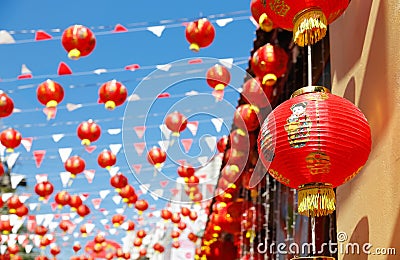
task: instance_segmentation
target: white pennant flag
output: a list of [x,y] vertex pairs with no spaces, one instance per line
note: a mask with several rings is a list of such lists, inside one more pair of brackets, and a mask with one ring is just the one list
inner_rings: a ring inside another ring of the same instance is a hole
[[106,225],[109,221],[109,220],[105,218],[106,219],[101,219],[100,222],[102,225]]
[[220,132],[222,127],[223,121],[223,119],[221,118],[212,118],[211,121],[213,124],[217,132]]
[[18,235],[17,239],[19,244],[22,245],[25,240],[27,239],[27,235],[23,234],[19,234],[21,235]]
[[13,233],[14,234],[9,234],[7,243],[9,247],[10,246],[15,245],[17,242],[17,234]]
[[109,147],[111,151],[114,155],[117,155],[121,148],[122,148],[122,144],[110,144]]
[[110,230],[109,228],[109,232],[112,236],[113,235],[115,234],[117,230],[115,228],[111,228]]
[[119,214],[123,214],[125,210],[124,208],[119,208],[115,210],[117,211],[116,212]]
[[86,223],[85,225],[87,233],[91,233],[93,230],[95,226],[95,224],[91,223]]
[[39,203],[31,203],[27,206],[29,206],[30,211],[34,211],[36,208],[38,204]]
[[30,196],[31,195],[25,195],[23,194],[19,196],[19,200],[23,203],[25,203]]
[[116,195],[112,197],[112,199],[114,202],[114,203],[118,205],[119,204],[120,204],[122,198],[120,197],[122,196]]
[[37,214],[36,217],[36,221],[37,225],[42,225],[42,224],[45,219],[45,215],[43,214]]
[[8,44],[15,43],[15,40],[14,39],[9,32],[5,30],[1,30],[0,33],[0,44]]
[[99,193],[99,194],[101,198],[101,199],[105,199],[105,198],[110,192],[110,190],[101,190]]
[[143,194],[147,194],[148,189],[150,188],[150,184],[141,184],[143,185],[139,185],[139,187]]
[[128,97],[127,101],[130,102],[137,101],[141,99],[139,95],[136,94],[132,94],[132,95]]
[[61,160],[64,164],[66,161],[70,156],[72,152],[72,148],[59,148],[59,154],[61,158]]
[[162,34],[165,29],[165,26],[154,26],[150,27],[147,27],[147,31],[148,30],[154,34],[158,37],[161,37]]
[[58,142],[66,135],[63,134],[53,134],[52,137],[53,141],[57,143]]
[[19,152],[15,153],[12,153],[8,156],[7,161],[8,168],[13,168],[14,165],[20,154]]
[[157,189],[155,190],[150,193],[150,194],[154,200],[158,200],[159,197],[162,197],[163,193],[163,190],[161,189]]
[[110,212],[106,210],[102,212],[104,216],[107,216],[109,213]]
[[113,166],[109,171],[110,177],[112,177],[118,173],[120,169],[118,166]]
[[120,133],[121,133],[121,129],[119,128],[115,128],[117,129],[108,129],[107,132],[111,135],[116,135]]
[[107,69],[97,69],[92,72],[98,75],[103,74],[101,73],[106,73],[107,71]]
[[22,64],[21,69],[21,74],[31,74],[32,73],[30,69],[28,69],[28,67],[24,64]]
[[216,20],[217,25],[221,27],[223,27],[227,25],[229,23],[233,21],[233,18],[222,18],[224,19],[220,19]]
[[71,175],[71,173],[69,172],[60,172],[60,177],[62,184],[64,188],[68,186],[68,183],[70,179]]
[[171,67],[171,64],[165,64],[163,65],[157,65],[156,68],[163,71],[169,71]]
[[206,164],[208,161],[208,157],[206,156],[200,156],[202,157],[198,157],[198,160],[202,166],[206,165]]
[[1,196],[3,202],[5,202],[14,194],[12,193],[3,193]]
[[68,111],[70,112],[82,107],[82,104],[77,104],[67,103],[67,104],[66,106]]
[[27,138],[23,138],[21,139],[21,143],[27,152],[30,152],[32,146],[33,138],[29,137]]
[[25,221],[21,219],[17,219],[14,224],[12,229],[12,233],[16,234],[22,226],[24,222]]
[[208,146],[212,152],[213,150],[214,152],[215,148],[217,141],[215,136],[207,136],[206,138],[205,136],[205,141]]
[[169,130],[165,124],[161,124],[159,127],[164,136],[168,141],[170,137],[170,136],[172,132],[173,131]]
[[51,222],[49,225],[49,230],[52,232],[54,232],[57,228],[59,225],[59,223],[57,222]]
[[[0,251],[1,255],[4,255],[7,249],[7,245],[1,245],[0,247]],[[3,242],[3,239],[2,240]]]
[[229,69],[231,69],[232,68],[234,59],[232,58],[227,58],[225,59],[219,59],[219,62],[223,65]]
[[29,244],[27,245],[25,245],[25,251],[28,255],[30,253],[33,248],[33,245]]
[[16,189],[16,188],[21,181],[25,178],[25,175],[18,174],[12,173],[10,175],[11,181],[11,185],[12,189]]
[[163,141],[158,141],[158,143],[160,147],[163,151],[167,151],[169,147],[170,141],[168,140],[161,140]]

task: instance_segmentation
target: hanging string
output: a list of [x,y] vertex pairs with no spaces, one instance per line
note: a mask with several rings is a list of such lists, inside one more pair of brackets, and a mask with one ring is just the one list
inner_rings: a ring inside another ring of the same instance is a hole
[[310,218],[311,224],[311,229],[312,245],[312,254],[315,255],[316,253],[316,229],[315,216],[311,216]]
[[311,45],[307,45],[307,50],[308,66],[308,86],[312,86],[313,82],[312,84],[312,56]]

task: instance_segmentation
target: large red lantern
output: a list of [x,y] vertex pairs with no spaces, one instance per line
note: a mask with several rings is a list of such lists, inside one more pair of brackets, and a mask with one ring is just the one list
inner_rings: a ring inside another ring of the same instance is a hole
[[89,55],[94,49],[96,44],[96,40],[94,35],[92,31],[88,28],[82,25],[74,25],[69,27],[63,32],[62,37],[62,44],[64,48],[68,53],[68,57],[71,59],[78,59],[85,56]]
[[44,182],[37,183],[35,186],[35,193],[39,195],[41,197],[38,199],[43,200],[49,196],[53,193],[54,189],[53,185],[48,181],[44,181]]
[[0,92],[0,118],[3,118],[8,116],[13,113],[14,105],[13,100],[4,92],[1,89]]
[[112,80],[105,83],[100,87],[99,92],[99,98],[101,102],[105,104],[105,108],[111,110],[112,110],[117,106],[118,106],[122,105],[125,101],[127,97],[127,89],[122,83],[115,80]]
[[112,166],[116,164],[116,157],[114,153],[112,153],[112,151],[105,149],[98,155],[97,161],[100,167],[105,168],[109,170]]
[[243,98],[247,101],[247,103],[254,105],[260,108],[269,107],[273,92],[273,88],[272,86],[262,85],[258,77],[255,78],[251,78],[246,81],[243,85],[241,95],[242,93]]
[[276,26],[288,30],[293,31],[293,41],[300,46],[312,44],[320,40],[325,36],[328,24],[334,22],[345,10],[348,7],[350,0],[338,0],[334,1],[316,0],[287,0],[283,1],[271,0],[257,0],[264,3],[264,10],[268,16]]
[[55,107],[63,100],[64,96],[64,90],[62,86],[58,83],[52,80],[49,79],[44,82],[43,82],[39,85],[38,86],[36,91],[39,102],[49,108],[53,108]]
[[367,160],[371,149],[371,137],[370,128],[364,115],[356,106],[344,98],[331,94],[327,88],[310,86],[300,89],[293,93],[292,98],[283,103],[270,113],[263,125],[258,139],[259,153],[262,160],[271,175],[281,183],[292,188],[299,189],[298,197],[299,201],[298,212],[304,215],[318,216],[330,214],[335,208],[335,196],[333,188],[347,182],[358,174]]
[[258,116],[259,114],[259,108],[253,105],[249,104],[244,104],[239,106],[236,110],[234,114],[234,124],[239,128],[246,131],[252,131],[256,130],[259,126],[260,124]]
[[187,123],[187,119],[184,115],[177,111],[175,111],[171,113],[167,115],[167,116],[165,119],[165,124],[168,129],[172,131],[172,135],[175,136],[179,136],[182,131],[186,129]]
[[255,75],[261,79],[261,83],[264,85],[270,86],[274,85],[278,78],[282,76],[286,72],[288,60],[288,56],[284,49],[283,49],[277,45],[273,45],[268,43],[258,49],[253,55],[250,62],[251,63],[251,67]]
[[252,0],[250,4],[250,8],[252,16],[256,22],[257,22],[261,29],[267,32],[270,32],[274,27],[274,25],[272,21],[268,16],[265,11],[266,8],[265,1],[264,2],[260,0]]
[[81,157],[77,156],[72,156],[68,158],[64,164],[65,170],[71,173],[71,178],[75,178],[77,174],[78,174],[82,173],[85,169],[86,165],[84,160]]
[[154,165],[155,168],[160,168],[165,161],[166,159],[166,152],[161,149],[162,148],[156,147],[152,147],[149,151],[147,155],[147,159],[150,164]]
[[97,141],[100,137],[101,133],[101,127],[92,120],[90,118],[90,120],[83,122],[78,126],[77,131],[77,135],[82,142],[82,145],[88,146],[89,145],[93,142]]
[[202,48],[208,47],[213,41],[215,36],[215,31],[214,27],[210,21],[206,18],[201,18],[201,19],[188,23],[186,27],[185,33],[187,41],[190,43],[190,50],[197,52]]
[[59,210],[60,209],[64,206],[68,205],[71,198],[70,194],[66,191],[59,191],[55,196],[55,201],[58,205]]
[[206,73],[206,81],[209,86],[214,89],[213,94],[217,101],[219,101],[223,99],[225,86],[226,87],[230,83],[231,77],[229,70],[224,66],[219,64],[215,64],[215,65],[209,68]]
[[12,128],[9,128],[1,132],[0,138],[1,144],[7,148],[6,152],[13,152],[15,148],[19,146],[21,142],[22,138],[21,134],[16,130]]

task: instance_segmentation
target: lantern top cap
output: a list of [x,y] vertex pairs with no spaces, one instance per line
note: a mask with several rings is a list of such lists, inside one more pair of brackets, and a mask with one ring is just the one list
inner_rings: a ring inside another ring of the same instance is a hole
[[293,98],[303,94],[319,92],[328,93],[330,93],[330,90],[327,88],[323,86],[307,86],[302,88],[301,88],[297,90],[292,93],[291,98]]

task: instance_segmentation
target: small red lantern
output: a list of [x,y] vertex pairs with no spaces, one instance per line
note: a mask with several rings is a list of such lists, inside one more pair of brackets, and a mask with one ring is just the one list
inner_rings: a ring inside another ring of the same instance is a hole
[[187,164],[182,164],[184,165],[180,165],[177,170],[179,176],[185,179],[185,183],[191,176],[193,176],[195,172],[195,170],[191,165]]
[[176,241],[179,237],[181,233],[178,231],[175,230],[171,232],[171,238]]
[[127,186],[128,182],[127,178],[121,173],[118,173],[116,174],[110,178],[110,182],[111,186],[113,186],[118,192],[123,188]]
[[58,208],[61,209],[63,208],[61,207],[68,205],[71,198],[70,194],[66,191],[59,191],[55,196],[55,201],[58,205]]
[[259,126],[260,124],[258,114],[259,116],[259,108],[253,105],[249,104],[244,104],[239,106],[236,110],[234,114],[234,124],[239,128],[243,130],[252,131],[256,130]]
[[181,220],[181,217],[179,213],[178,212],[174,212],[173,214],[172,212],[171,220],[174,224],[178,224]]
[[136,235],[138,238],[142,239],[148,234],[143,230],[139,230]]
[[75,242],[73,246],[73,249],[76,254],[81,248],[81,246],[79,242]]
[[87,237],[87,233],[86,226],[85,224],[80,227],[80,231],[82,235],[82,237]]
[[62,231],[63,229],[63,232],[67,232],[71,224],[70,221],[65,220],[61,220],[59,223],[59,226]]
[[123,215],[119,214],[115,214],[112,218],[112,222],[114,226],[114,227],[118,227],[124,222],[125,218]]
[[37,183],[35,186],[35,193],[39,195],[41,197],[38,199],[43,200],[49,196],[53,193],[54,189],[53,185],[48,181],[43,181],[45,182]]
[[71,173],[71,178],[75,178],[77,174],[79,174],[83,172],[84,171],[86,166],[85,162],[81,157],[77,156],[71,156],[73,157],[69,157],[64,164],[65,170]]
[[23,206],[17,208],[15,213],[18,217],[22,218],[22,217],[27,215],[29,212],[28,206],[27,208],[25,205],[21,205]]
[[153,166],[157,169],[160,168],[165,161],[166,159],[166,152],[161,149],[162,148],[156,147],[154,147],[150,149],[147,155],[147,159],[150,164],[155,165]]
[[122,105],[125,101],[127,97],[127,89],[122,83],[115,80],[113,80],[105,83],[100,87],[99,92],[99,96],[100,102],[104,103],[106,109],[112,110],[117,106],[118,106]]
[[83,204],[81,204],[77,209],[77,214],[81,217],[83,218],[84,217],[88,215],[89,213],[90,215],[90,209],[87,205]]
[[162,209],[160,215],[161,215],[161,219],[162,218],[166,221],[167,221],[171,218],[172,214],[171,211],[170,211],[166,209]]
[[6,235],[10,234],[13,228],[13,226],[11,226],[10,219],[6,219],[8,220],[0,220],[0,229],[4,235]]
[[198,185],[200,181],[198,177],[194,175],[190,176],[187,180],[186,183],[188,187],[193,187]]
[[214,98],[215,96],[218,102],[219,101],[223,99],[225,86],[226,87],[230,83],[231,77],[229,70],[224,66],[219,64],[215,64],[215,65],[208,69],[206,73],[206,81],[209,86],[214,89],[213,94]]
[[136,247],[140,247],[142,244],[142,238],[136,237],[134,240],[133,245]]
[[156,242],[153,246],[153,248],[156,252],[161,253],[163,253],[165,249],[161,244],[157,243]]
[[143,257],[147,255],[147,250],[145,248],[141,248],[139,252],[139,254],[142,258]]
[[182,231],[186,229],[187,226],[185,222],[179,222],[177,225],[178,229]]
[[114,165],[116,164],[116,157],[114,153],[112,153],[112,151],[105,149],[98,155],[97,161],[100,167],[105,168],[108,170]]
[[357,107],[346,99],[330,94],[329,90],[323,87],[310,86],[298,90],[292,94],[292,98],[284,102],[268,115],[261,129],[258,142],[259,154],[270,175],[286,186],[299,189],[298,198],[298,210],[301,215],[316,216],[327,215],[333,212],[335,208],[335,199],[334,188],[350,180],[358,174],[367,160],[371,149],[371,137],[370,128],[365,117]]
[[23,204],[20,200],[18,195],[13,195],[8,199],[7,203],[8,209],[9,207],[9,212],[10,214],[14,214],[15,213],[17,208],[21,207]]
[[130,197],[131,197],[135,195],[136,195],[135,192],[134,188],[130,185],[128,184],[122,188],[121,189],[119,192],[119,194],[123,199],[124,202],[128,202]]
[[139,211],[138,212],[140,216],[143,212],[143,211],[147,210],[148,206],[149,206],[147,201],[142,199],[141,200],[137,200],[135,204],[135,208]]
[[188,235],[188,239],[194,243],[197,241],[198,237],[192,232],[191,231]]
[[74,212],[75,211],[76,211],[78,207],[82,205],[82,200],[79,195],[71,195],[70,202],[69,200],[69,204]]
[[129,220],[125,223],[127,223],[126,226],[126,230],[129,231],[133,231],[135,228],[135,223],[133,221]]
[[69,27],[63,32],[62,37],[62,44],[64,48],[68,53],[68,57],[71,59],[78,59],[85,56],[89,55],[94,49],[96,44],[96,40],[94,35],[92,31],[88,28],[82,25],[74,25]]
[[7,148],[6,152],[13,152],[15,148],[19,146],[21,142],[22,138],[21,134],[16,130],[12,128],[9,128],[1,132],[0,138],[1,144]]
[[191,211],[189,214],[189,219],[192,221],[196,221],[198,217],[198,215],[195,211]]
[[267,32],[270,32],[273,28],[274,30],[274,25],[271,19],[270,20],[265,12],[265,8],[266,8],[265,4],[266,3],[261,0],[252,0],[250,5],[250,9],[252,14],[252,16],[254,19],[259,25],[261,29]]
[[78,126],[77,131],[77,135],[82,142],[82,145],[88,146],[89,145],[93,142],[97,141],[100,137],[101,133],[101,127],[94,122],[94,121],[90,119],[90,120],[83,122]]
[[172,244],[172,246],[173,248],[178,249],[180,246],[180,242],[178,241],[174,241]]
[[238,166],[236,165],[232,165],[228,164],[226,165],[225,165],[221,172],[221,177],[222,177],[228,181],[229,183],[233,183],[237,181],[241,175],[241,172]]
[[225,135],[221,137],[218,141],[216,146],[219,153],[224,153],[226,149],[226,147],[228,143],[228,136]]
[[172,135],[175,136],[179,136],[182,131],[186,129],[187,123],[187,119],[184,115],[177,111],[176,111],[167,115],[167,116],[165,119],[165,124],[168,129],[172,131]]
[[48,229],[45,226],[41,225],[37,225],[35,228],[35,234],[37,234],[37,235],[42,237],[43,236],[47,233]]
[[215,37],[215,31],[214,27],[210,21],[206,18],[202,18],[200,19],[189,23],[186,27],[185,33],[187,41],[191,44],[190,45],[189,49],[195,52],[197,52],[202,48],[208,47],[213,41]]
[[181,207],[181,211],[180,211],[182,215],[182,216],[187,217],[189,216],[190,212],[191,212],[189,208],[185,207]]
[[14,245],[9,245],[7,248],[8,253],[13,256],[19,252],[19,246],[16,244],[12,244]]
[[39,102],[44,105],[48,108],[54,108],[63,100],[64,96],[64,90],[62,86],[58,83],[52,80],[49,79],[44,82],[43,82],[39,85],[38,86],[36,91]]
[[53,246],[52,248],[51,246],[50,252],[55,258],[61,251],[60,247],[58,246]]
[[243,97],[247,102],[248,103],[256,106],[260,108],[264,108],[270,105],[270,102],[272,98],[273,90],[272,86],[262,85],[258,77],[254,78],[251,78],[246,81],[243,85],[243,89],[241,93]]
[[264,2],[264,10],[268,16],[276,26],[293,32],[293,41],[300,46],[312,44],[320,40],[325,36],[328,24],[330,24],[336,20],[345,10],[348,7],[350,0],[341,0],[333,1],[315,0],[311,1],[307,0],[287,0],[283,1],[269,0],[259,0],[260,2]]
[[251,59],[251,67],[256,76],[260,78],[262,85],[270,86],[274,85],[278,78],[282,76],[286,72],[288,60],[288,56],[284,49],[283,49],[277,45],[273,45],[268,43],[258,49],[253,55]]
[[0,91],[0,118],[8,117],[8,116],[12,114],[14,108],[14,104],[12,99],[4,92],[1,89]]

